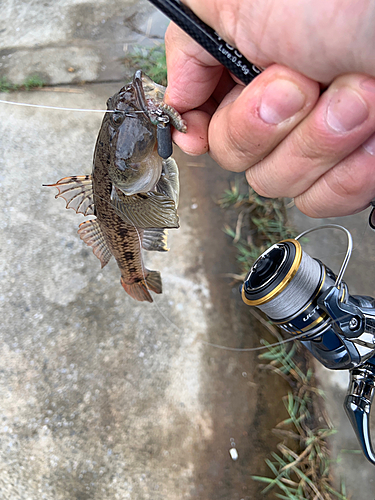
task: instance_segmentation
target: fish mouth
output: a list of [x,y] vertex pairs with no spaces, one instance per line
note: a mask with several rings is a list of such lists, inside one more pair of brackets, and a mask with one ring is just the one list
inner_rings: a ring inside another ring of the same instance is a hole
[[141,70],[137,70],[134,75],[132,81],[121,89],[117,94],[108,99],[107,104],[107,109],[111,111],[127,112],[130,114],[133,112],[140,114],[138,116],[143,114],[149,121],[150,119],[148,105],[144,88],[144,75]]

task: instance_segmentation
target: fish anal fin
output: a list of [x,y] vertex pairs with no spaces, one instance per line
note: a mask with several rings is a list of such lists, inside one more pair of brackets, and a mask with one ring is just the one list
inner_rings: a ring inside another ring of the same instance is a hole
[[56,184],[42,185],[48,187],[56,187],[59,191],[55,198],[62,197],[66,202],[66,209],[71,208],[77,212],[75,213],[81,213],[86,216],[90,215],[94,215],[94,201],[92,181],[92,175],[83,175],[81,176],[74,176],[62,178]]
[[144,229],[142,237],[142,245],[143,249],[150,251],[157,251],[162,252],[169,251],[169,248],[167,246],[167,237],[168,231],[160,228],[153,229]]
[[126,292],[134,299],[138,301],[143,301],[154,302],[149,292],[152,291],[158,294],[162,293],[162,287],[161,276],[158,271],[150,271],[146,270],[147,275],[146,280],[143,279],[137,282],[131,283],[127,283],[121,275],[121,284]]
[[156,271],[149,271],[147,270],[146,284],[149,289],[157,294],[161,294],[162,292],[162,283],[161,276],[160,272]]
[[96,257],[100,260],[102,268],[108,263],[112,255],[110,250],[105,240],[103,233],[97,220],[88,220],[90,221],[85,221],[79,225],[78,233],[80,237],[88,246],[92,247],[93,252]]

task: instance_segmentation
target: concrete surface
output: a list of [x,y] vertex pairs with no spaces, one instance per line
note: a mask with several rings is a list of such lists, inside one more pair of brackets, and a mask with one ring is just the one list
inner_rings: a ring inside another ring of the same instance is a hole
[[[354,432],[343,408],[343,403],[348,389],[349,377],[348,371],[333,371],[325,368],[316,361],[315,365],[317,378],[326,396],[326,409],[338,433],[331,439],[333,454],[340,461],[332,466],[338,485],[341,478],[346,482],[348,492],[357,500],[366,500],[375,498],[375,468],[362,455]],[[351,232],[353,239],[353,253],[343,279],[347,283],[351,294],[375,296],[375,233],[369,227],[368,223],[369,209],[361,213],[346,217],[330,218],[317,220],[306,217],[295,208],[289,211],[291,221],[299,231],[329,223],[334,223],[344,226]],[[309,240],[304,246],[304,250],[314,257],[318,258],[337,274],[339,270],[346,252],[346,236],[340,231],[328,229],[316,232],[308,236]],[[375,439],[375,418],[372,414],[372,435]]]
[[152,46],[162,40],[168,21],[159,11],[151,8],[146,0],[116,0],[109,2],[105,0],[88,1],[78,0],[36,0],[32,1],[16,0],[2,0],[1,5],[0,28],[0,77],[5,77],[13,83],[21,84],[31,76],[38,76],[50,85],[99,81],[117,81],[127,76],[123,61],[124,57],[136,45]]
[[[90,173],[94,146],[102,115],[0,105],[0,306],[1,314],[0,337],[0,500],[64,500],[155,499],[249,500],[259,496],[261,485],[250,480],[250,474],[266,474],[265,459],[275,447],[278,440],[269,432],[285,414],[281,399],[287,389],[281,379],[257,369],[257,354],[231,352],[207,346],[203,341],[235,347],[255,347],[263,333],[239,298],[238,287],[223,274],[237,271],[234,249],[222,230],[226,216],[215,201],[229,185],[231,175],[222,171],[206,157],[191,160],[177,150],[176,155],[181,170],[180,229],[169,233],[169,254],[147,253],[146,264],[162,273],[164,292],[152,304],[135,302],[121,288],[119,271],[113,259],[103,270],[91,250],[78,238],[77,227],[84,217],[66,209],[63,201],[54,199],[57,190],[41,186],[68,175]],[[54,106],[102,109],[106,101],[124,82],[63,87],[61,83],[72,82],[66,68],[75,65],[77,78],[101,79],[99,69],[106,50],[101,35],[90,34],[81,45],[77,31],[84,37],[93,21],[98,25],[103,12],[121,21],[113,26],[113,38],[121,49],[144,25],[150,27],[147,14],[138,21],[132,16],[144,2],[93,3],[77,1],[2,2],[1,30],[2,72],[20,82],[38,67],[47,80],[60,86],[41,91],[0,94],[1,99]],[[115,52],[107,52],[105,57],[107,68],[120,65]],[[107,70],[106,80],[115,79],[127,70],[121,67],[116,75]],[[228,452],[235,446],[239,457],[235,462]],[[80,23],[74,38],[69,29]],[[146,11],[154,18],[155,10]],[[156,31],[162,26],[150,25]]]

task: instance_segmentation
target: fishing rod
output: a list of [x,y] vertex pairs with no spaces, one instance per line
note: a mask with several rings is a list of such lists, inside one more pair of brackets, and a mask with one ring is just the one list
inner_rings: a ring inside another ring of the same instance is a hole
[[199,44],[242,82],[246,85],[252,81],[262,70],[249,61],[239,52],[237,48],[230,45],[217,33],[194,14],[192,10],[178,0],[148,0]]

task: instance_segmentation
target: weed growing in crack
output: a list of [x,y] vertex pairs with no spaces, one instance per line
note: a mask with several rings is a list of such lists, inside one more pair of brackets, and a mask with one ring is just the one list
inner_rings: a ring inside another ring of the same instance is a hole
[[226,190],[218,201],[219,205],[223,208],[235,210],[237,214],[237,220],[235,226],[226,225],[223,230],[233,239],[233,243],[236,247],[238,251],[238,259],[245,275],[259,255],[265,251],[268,247],[282,240],[295,237],[297,233],[288,225],[286,210],[283,199],[270,199],[261,197],[239,177],[231,184],[231,188]]
[[[268,346],[267,351],[258,357],[267,362],[258,366],[262,369],[267,369],[284,378],[289,384],[291,389],[283,401],[289,417],[278,423],[273,432],[283,440],[277,446],[278,452],[271,452],[272,459],[266,459],[266,463],[274,477],[259,476],[253,475],[253,479],[267,485],[262,492],[266,493],[275,487],[280,491],[274,494],[277,498],[295,500],[331,500],[335,498],[342,500],[347,500],[345,484],[342,483],[340,492],[334,489],[330,469],[332,461],[327,442],[328,438],[336,432],[324,409],[322,400],[324,393],[315,386],[313,370],[308,366],[309,361],[299,357],[299,341],[275,346]],[[282,340],[280,333],[261,316],[257,311],[251,310],[252,314],[264,324],[267,328],[278,340]],[[263,340],[264,346],[269,345]]]
[[5,77],[0,77],[0,92],[20,91],[24,90],[28,91],[36,88],[40,88],[44,86],[45,82],[41,78],[37,76],[31,76],[25,80],[22,84],[15,84],[11,82]]

